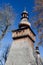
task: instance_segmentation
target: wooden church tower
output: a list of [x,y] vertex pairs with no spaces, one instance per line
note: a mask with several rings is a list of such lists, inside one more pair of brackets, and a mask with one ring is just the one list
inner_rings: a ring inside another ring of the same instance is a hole
[[24,10],[21,15],[22,16],[21,20],[19,24],[19,29],[15,30],[12,31],[12,34],[13,42],[10,49],[7,60],[5,65],[36,65],[35,58],[33,53],[34,49],[35,35],[36,34],[32,31],[31,26],[31,25],[28,21],[28,12],[25,10]]

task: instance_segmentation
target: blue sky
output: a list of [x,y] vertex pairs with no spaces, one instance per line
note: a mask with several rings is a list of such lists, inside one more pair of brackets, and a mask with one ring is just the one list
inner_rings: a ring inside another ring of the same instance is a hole
[[[22,11],[23,11],[25,7],[26,7],[26,8],[29,13],[29,17],[30,19],[33,15],[32,11],[33,9],[34,4],[34,0],[0,0],[0,6],[3,4],[8,4],[8,3],[13,7],[14,11],[15,15],[16,14],[15,18],[14,23],[12,26],[11,28],[10,26],[10,29],[14,29],[18,28],[18,25],[20,21]],[[12,43],[12,33],[11,32],[7,32],[7,33],[1,42],[2,44],[2,48],[7,46],[7,45]],[[41,47],[40,46],[40,51],[42,58],[43,56],[43,51],[42,53],[43,48]],[[36,38],[36,44],[38,40]],[[34,32],[36,33],[35,29]]]

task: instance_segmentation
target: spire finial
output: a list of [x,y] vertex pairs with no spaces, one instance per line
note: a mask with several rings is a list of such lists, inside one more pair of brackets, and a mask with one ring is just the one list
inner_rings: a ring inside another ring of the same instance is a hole
[[25,6],[24,11],[26,11],[26,7]]
[[26,9],[26,7],[25,7],[23,12],[28,14],[28,13]]

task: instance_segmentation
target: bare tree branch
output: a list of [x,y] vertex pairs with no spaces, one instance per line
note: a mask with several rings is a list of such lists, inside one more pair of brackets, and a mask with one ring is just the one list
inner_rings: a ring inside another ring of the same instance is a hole
[[[33,11],[34,15],[32,19],[33,25],[34,23],[34,27],[37,29],[38,35],[38,37],[40,41],[39,41],[38,45],[43,45],[43,40],[42,42],[43,38],[43,0],[34,0],[35,2],[34,10]],[[34,22],[33,23],[33,21],[34,21]]]
[[14,20],[14,13],[12,7],[8,4],[3,6],[2,7],[0,10],[0,32],[1,32],[0,36],[0,40],[3,38],[6,33],[9,26],[12,25],[12,24]]

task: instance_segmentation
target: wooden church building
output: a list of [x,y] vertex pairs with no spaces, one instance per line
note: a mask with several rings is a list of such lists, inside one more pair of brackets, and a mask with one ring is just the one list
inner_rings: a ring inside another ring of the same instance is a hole
[[18,26],[19,26],[18,29],[14,30],[12,30],[12,37],[13,41],[9,52],[8,55],[7,60],[5,64],[6,65],[42,65],[39,58],[40,58],[39,48],[37,46],[35,50],[34,48],[35,36],[36,36],[32,29],[31,30],[31,25],[29,21],[28,20],[28,12],[25,10],[24,10],[21,15],[21,20]]

